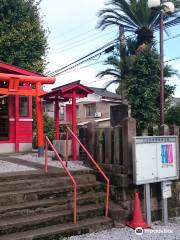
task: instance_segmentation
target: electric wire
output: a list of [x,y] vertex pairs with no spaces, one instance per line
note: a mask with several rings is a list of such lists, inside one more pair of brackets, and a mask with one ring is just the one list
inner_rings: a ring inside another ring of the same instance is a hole
[[[51,73],[50,74],[54,76],[55,76],[59,75],[63,73],[64,74],[67,70],[69,74],[69,70],[70,70],[92,59],[93,58],[88,58],[87,60],[83,60],[83,61],[77,64],[72,67],[68,68],[67,67],[72,65],[77,62],[83,59],[88,56],[90,55],[88,53],[88,55],[84,57],[79,59],[80,60],[76,60],[73,64],[72,62],[71,64],[66,66]],[[177,35],[170,37],[166,39],[163,40],[166,41],[174,39],[178,37],[180,37],[180,34],[177,34]],[[128,39],[133,36],[135,35],[133,34],[131,35],[126,37],[126,39]],[[94,56],[94,57],[100,54],[100,53]],[[178,59],[180,58],[175,58],[175,60]],[[169,60],[167,61],[171,61],[173,60]],[[118,40],[117,38],[116,40]],[[87,65],[86,67],[88,67]],[[66,70],[64,70],[65,68]],[[64,71],[61,71],[62,70]],[[53,75],[54,74],[56,75]]]
[[[89,59],[90,59],[96,56],[104,51],[104,49],[108,47],[114,43],[117,39],[116,37],[115,39],[107,43],[99,48],[88,54],[76,60],[69,64],[54,71],[49,74],[52,76],[56,76],[57,74],[58,73],[69,67],[70,67],[75,64],[79,62],[79,61],[83,61],[84,63],[84,59],[88,58]],[[88,57],[93,56],[90,58]],[[99,52],[98,53],[98,54],[95,53]],[[93,55],[94,54],[96,55]]]
[[[73,41],[71,39],[71,42],[67,41],[63,44],[59,43],[60,47],[56,48],[54,48],[54,52],[61,52],[66,51],[66,49],[71,49],[78,46],[82,45],[82,43],[86,43],[90,41],[89,40],[93,41],[94,40],[107,36],[111,34],[116,33],[114,30],[112,31],[100,34],[98,33],[99,34],[94,34],[90,36],[84,37],[84,36],[80,39]],[[53,55],[53,51],[52,54],[50,55]],[[70,45],[70,48],[69,47]]]

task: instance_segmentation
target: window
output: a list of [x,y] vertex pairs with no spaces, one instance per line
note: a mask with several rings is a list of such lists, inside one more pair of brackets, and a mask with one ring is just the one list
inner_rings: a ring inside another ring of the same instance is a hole
[[64,120],[64,106],[60,106],[60,120]]
[[19,99],[19,114],[21,117],[25,117],[29,116],[29,97],[24,96],[20,96]]
[[96,109],[96,105],[94,104],[87,104],[86,107],[86,116],[89,117],[94,117],[95,115]]

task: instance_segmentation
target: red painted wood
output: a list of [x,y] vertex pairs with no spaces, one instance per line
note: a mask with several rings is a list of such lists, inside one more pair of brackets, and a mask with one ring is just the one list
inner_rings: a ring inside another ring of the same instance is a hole
[[[36,99],[36,112],[37,128],[38,144],[38,146],[39,148],[43,148],[44,146],[44,140],[43,125],[42,107],[41,98],[37,96]],[[38,89],[38,86],[37,87]]]
[[80,84],[80,81],[77,81],[52,89],[52,91],[42,96],[43,98],[47,99],[51,97],[57,96],[62,99],[58,100],[61,101],[67,101],[72,98],[73,91],[76,91],[76,97],[85,97],[89,94],[94,92],[93,91],[87,87],[84,86]]
[[[12,90],[8,91],[10,90],[6,88],[0,88],[0,93],[4,95],[14,95],[12,96],[16,95],[21,96],[19,95],[24,96],[34,96],[38,95],[36,94],[36,90],[34,89],[30,90],[24,89],[20,89],[16,91]],[[45,92],[45,90],[44,92],[41,88],[38,94],[40,95],[38,96],[40,96],[44,94]]]
[[15,96],[15,127],[14,125],[15,129],[15,152],[19,152],[19,141],[18,137],[19,133],[18,130],[20,126],[19,125],[19,121],[18,123],[19,117],[19,97],[17,96]]
[[[72,100],[72,130],[75,135],[77,135],[76,122],[76,91],[73,91]],[[72,160],[75,160],[73,161],[77,160],[77,148],[76,144],[77,145],[76,139],[73,135],[72,140]]]
[[17,138],[20,144],[21,143],[31,143],[32,141],[32,122],[24,121],[25,122],[21,121],[19,123],[18,134],[18,138]]
[[[32,96],[37,96],[41,95],[45,93],[41,88],[41,83],[55,83],[55,78],[44,77],[44,76],[37,73],[32,72],[16,67],[12,65],[0,62],[0,81],[4,81],[9,82],[9,88],[0,88],[0,94],[5,94],[9,96],[9,135],[9,139],[5,140],[0,140],[0,144],[3,143],[14,143],[17,152],[19,149],[19,143],[32,143]],[[39,145],[43,147],[43,124],[42,115],[41,100],[38,96],[36,99],[37,108],[38,124],[37,124],[39,132],[38,135],[40,136],[38,140]],[[27,117],[23,117],[19,116],[19,95],[29,96],[29,114]],[[34,89],[28,84],[36,84],[37,81],[42,82],[37,84],[38,88]],[[23,86],[19,85],[23,82]],[[15,95],[11,96],[8,95]]]
[[43,84],[53,84],[55,82],[55,78],[54,77],[50,77],[34,76],[26,76],[22,75],[10,74],[0,73],[0,81],[8,81],[13,80],[14,82],[18,80],[19,82],[28,83],[37,84],[35,83],[39,82]]
[[54,117],[55,123],[54,123],[55,125],[54,126],[55,140],[59,140],[60,139],[59,124],[60,120],[59,115],[59,103],[57,98],[56,98],[54,106]]
[[20,68],[10,64],[4,62],[0,62],[0,72],[3,73],[17,74],[29,76],[43,76],[43,75],[33,72]]

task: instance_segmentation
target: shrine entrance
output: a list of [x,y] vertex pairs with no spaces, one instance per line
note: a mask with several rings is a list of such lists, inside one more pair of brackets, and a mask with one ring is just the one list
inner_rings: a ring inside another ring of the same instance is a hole
[[38,150],[38,155],[42,156],[44,152],[44,145],[43,122],[42,109],[41,100],[40,96],[46,92],[42,88],[42,84],[52,84],[55,82],[55,78],[42,76],[42,75],[19,68],[12,65],[0,62],[0,147],[1,145],[0,152],[12,152],[27,151],[25,146],[32,144],[32,97],[34,96],[36,100],[36,118],[37,128]]
[[[71,102],[71,110],[72,108],[70,119],[71,117],[72,130],[75,135],[77,135],[77,129],[76,108],[76,99],[85,97],[89,94],[93,93],[93,91],[89,88],[81,84],[79,80],[78,81],[72,82],[68,84],[64,85],[54,88],[49,92],[41,96],[45,101],[50,102],[54,102],[54,126],[55,140],[60,140],[60,135],[61,135],[59,130],[60,126],[59,109],[59,102],[67,102],[67,101]],[[75,138],[76,137],[72,137],[72,158],[73,160],[77,160],[77,142]]]

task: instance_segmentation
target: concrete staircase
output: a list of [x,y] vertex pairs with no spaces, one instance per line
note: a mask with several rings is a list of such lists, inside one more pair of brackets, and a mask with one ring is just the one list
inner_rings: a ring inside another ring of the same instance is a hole
[[105,199],[105,192],[103,184],[97,181],[94,173],[90,170],[73,171],[73,176],[74,176],[78,186],[77,203],[77,225],[73,224],[73,188],[69,179],[65,174],[63,170],[59,169],[59,171],[49,173],[45,175],[43,172],[28,172],[5,175],[1,174],[0,179],[0,240],[55,240],[60,239],[61,236],[67,236],[85,233],[107,228],[112,227],[112,221],[109,217],[104,217]]

